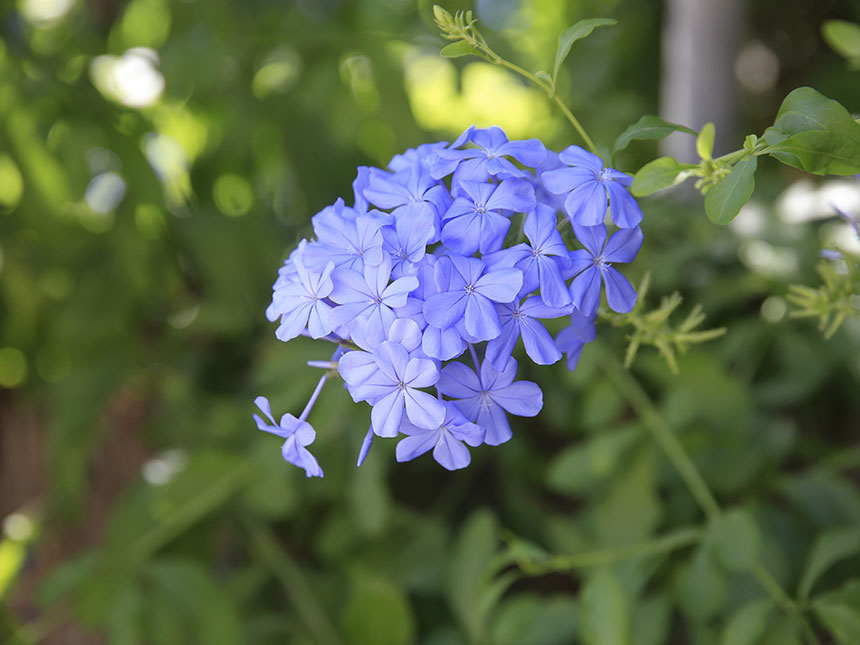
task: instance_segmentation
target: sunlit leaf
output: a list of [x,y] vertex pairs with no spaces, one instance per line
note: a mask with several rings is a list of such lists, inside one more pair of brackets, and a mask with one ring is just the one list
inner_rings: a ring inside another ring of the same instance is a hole
[[663,157],[650,162],[641,168],[635,175],[631,190],[634,195],[639,197],[649,195],[655,192],[672,186],[684,180],[687,176],[689,171],[695,169],[698,165],[681,163],[670,157]]

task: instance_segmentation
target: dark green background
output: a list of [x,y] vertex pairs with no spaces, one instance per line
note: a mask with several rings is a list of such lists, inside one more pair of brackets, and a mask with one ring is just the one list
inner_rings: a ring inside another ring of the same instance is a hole
[[[263,315],[279,263],[309,229],[310,216],[342,195],[350,204],[356,165],[384,165],[392,154],[424,142],[451,139],[474,120],[505,125],[514,136],[540,136],[556,150],[576,142],[574,133],[539,93],[472,60],[442,61],[430,3],[401,0],[80,1],[56,25],[35,26],[13,5],[0,8],[0,375],[9,387],[0,391],[0,515],[16,518],[0,546],[0,639],[70,643],[566,643],[735,643],[743,624],[772,644],[792,643],[799,630],[737,563],[752,542],[776,579],[793,594],[817,535],[859,523],[860,327],[855,319],[827,342],[811,322],[760,315],[767,297],[778,312],[789,282],[814,284],[821,222],[785,225],[769,205],[803,174],[763,161],[755,196],[767,224],[755,239],[793,257],[794,269],[774,272],[741,263],[746,240],[705,220],[700,200],[645,199],[645,248],[627,274],[635,281],[652,272],[651,306],[676,289],[686,298],[681,314],[701,302],[712,326],[727,326],[726,336],[688,352],[674,377],[653,350],[643,348],[633,370],[723,503],[754,519],[752,537],[737,536],[715,554],[710,544],[568,573],[521,577],[502,541],[515,535],[557,553],[615,549],[703,522],[701,512],[603,367],[624,352],[624,332],[603,324],[574,375],[559,365],[538,369],[523,361],[522,374],[543,387],[546,404],[539,418],[513,420],[514,439],[500,447],[474,449],[471,468],[450,474],[426,456],[402,466],[394,462],[394,442],[378,442],[362,469],[353,466],[370,414],[337,386],[327,387],[311,418],[325,480],[309,480],[281,459],[278,440],[257,431],[251,419],[254,396],[268,395],[276,413],[300,411],[318,375],[303,362],[328,357],[328,347],[302,339],[281,345]],[[485,33],[498,51],[531,69],[550,68],[558,31],[585,16],[615,17],[620,22],[577,44],[566,64],[560,90],[594,139],[606,145],[644,113],[657,113],[662,6],[656,1],[487,2]],[[860,19],[855,2],[751,1],[741,42],[761,41],[783,65],[776,86],[761,93],[739,92],[738,148],[746,132],[762,133],[789,89],[806,84],[860,111],[860,79],[820,40],[819,24],[827,18]],[[91,81],[91,60],[138,46],[157,49],[166,90],[157,104],[134,110],[104,96]],[[128,188],[116,209],[98,215],[84,199],[94,174],[118,172]],[[143,153],[153,134],[172,138],[187,160],[163,183]],[[833,592],[860,573],[855,550],[812,588],[850,606],[858,587]],[[618,157],[619,168],[632,172],[655,155],[653,143],[636,143]],[[413,105],[432,84],[415,69],[448,70],[427,106]]]

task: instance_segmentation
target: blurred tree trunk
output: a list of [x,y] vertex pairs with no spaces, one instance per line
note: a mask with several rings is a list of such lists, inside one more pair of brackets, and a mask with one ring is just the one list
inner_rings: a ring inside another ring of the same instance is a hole
[[[740,147],[734,132],[735,94],[734,59],[743,25],[745,0],[666,0],[662,42],[662,70],[660,94],[661,118],[697,129],[707,122],[714,122],[716,127],[715,154],[721,154]],[[683,161],[697,161],[694,140],[687,135],[676,134],[662,141],[661,152]]]
[[[40,583],[58,567],[87,549],[98,547],[110,511],[127,485],[138,478],[142,465],[151,454],[141,437],[152,403],[137,392],[117,391],[103,413],[102,420],[106,427],[104,438],[91,457],[88,470],[88,488],[80,516],[69,522],[57,522],[55,518],[43,518],[47,523],[39,527],[44,534],[35,544],[13,587],[11,597],[6,599],[13,614],[23,623],[39,616],[40,609],[34,599]],[[16,511],[31,511],[40,516],[39,508],[44,510],[44,498],[50,485],[50,474],[47,468],[48,436],[45,417],[26,405],[18,405],[13,395],[0,392],[0,519]],[[46,645],[97,645],[104,642],[103,638],[70,621],[61,624],[42,641]]]

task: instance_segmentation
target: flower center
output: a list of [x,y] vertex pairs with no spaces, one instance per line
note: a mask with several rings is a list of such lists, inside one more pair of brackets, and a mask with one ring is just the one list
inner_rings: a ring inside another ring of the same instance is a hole
[[474,292],[474,287],[472,284],[468,284],[464,287],[464,291],[468,294],[473,294]]

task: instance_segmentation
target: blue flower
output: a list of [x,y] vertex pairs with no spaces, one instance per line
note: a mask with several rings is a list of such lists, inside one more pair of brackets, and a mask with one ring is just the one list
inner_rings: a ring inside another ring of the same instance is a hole
[[549,192],[560,195],[567,195],[564,204],[565,210],[571,221],[581,226],[595,226],[603,223],[608,205],[613,222],[621,228],[629,228],[637,226],[642,219],[642,213],[637,203],[627,190],[633,180],[629,175],[604,166],[600,158],[578,146],[570,146],[559,154],[560,160],[572,167],[546,171],[542,173],[541,180]]
[[383,240],[380,229],[387,221],[387,215],[376,211],[377,217],[372,214],[360,215],[344,204],[340,198],[333,206],[329,206],[312,218],[317,241],[307,244],[304,257],[308,266],[324,265],[328,262],[333,262],[336,268],[345,268],[360,271],[365,265],[378,266],[384,256],[382,248]]
[[566,355],[566,366],[570,371],[574,371],[578,363],[584,345],[593,341],[596,335],[594,319],[584,315],[577,310],[573,310],[570,317],[571,324],[560,332],[555,341],[558,349]]
[[445,402],[445,418],[439,426],[431,429],[421,428],[411,423],[407,420],[403,420],[400,431],[408,436],[397,443],[396,458],[398,462],[409,461],[433,449],[433,458],[441,465],[451,471],[467,467],[471,461],[469,450],[463,444],[475,447],[483,442],[485,431],[480,427],[468,421],[453,404]]
[[[378,266],[365,266],[362,274],[352,270],[336,270],[332,276],[334,285],[330,295],[331,300],[340,305],[332,310],[331,318],[334,329],[340,331],[359,319],[377,328],[374,332],[382,333],[397,319],[393,309],[405,305],[408,293],[418,287],[418,280],[413,276],[404,276],[389,283],[391,272],[391,262],[386,255]],[[345,332],[339,335],[349,337]]]
[[462,319],[466,332],[477,341],[494,339],[501,331],[498,315],[493,306],[494,302],[512,302],[522,286],[522,273],[519,269],[505,268],[485,272],[486,265],[478,259],[455,256],[446,257],[437,260],[435,271],[436,284],[445,289],[427,299],[423,307],[424,316],[429,324],[440,329],[448,329]]
[[[610,308],[629,312],[637,298],[634,289],[612,264],[632,261],[642,243],[641,212],[627,190],[632,178],[603,165],[599,158],[574,146],[557,155],[537,140],[509,141],[500,128],[468,129],[453,144],[426,144],[393,157],[386,168],[360,167],[353,182],[354,206],[350,209],[341,199],[312,217],[315,239],[302,241],[280,268],[266,316],[280,323],[275,334],[283,341],[301,334],[336,344],[331,359],[306,362],[324,373],[299,418],[287,415],[276,425],[264,397],[256,399],[263,416],[254,415],[259,428],[284,437],[283,457],[305,469],[309,477],[323,473],[306,448],[316,434],[306,420],[326,380],[337,370],[353,400],[371,405],[371,423],[357,456],[360,467],[376,438],[404,435],[395,452],[400,462],[431,451],[438,462],[451,471],[470,464],[469,446],[502,444],[512,436],[507,414],[535,416],[543,406],[541,389],[534,383],[514,380],[518,366],[512,355],[521,338],[526,355],[537,365],[553,364],[565,355],[568,368],[574,369],[584,344],[594,339],[594,321],[604,287]],[[582,249],[569,251],[559,230],[558,212],[566,211]],[[542,320],[570,315],[570,324],[553,339]],[[505,246],[513,221],[522,222],[523,243]],[[621,229],[607,240],[606,209]],[[457,360],[468,348],[475,371]]]
[[446,187],[430,176],[429,172],[422,164],[415,164],[394,174],[379,170],[371,171],[368,185],[364,190],[364,195],[372,204],[383,209],[394,209],[391,214],[396,218],[410,216],[419,216],[432,225],[434,234],[431,239],[435,241],[438,237],[440,218],[452,201]]
[[419,389],[434,386],[439,377],[439,370],[435,362],[419,355],[421,335],[414,321],[403,319],[392,324],[388,339],[383,341],[371,352],[356,350],[348,352],[340,359],[338,369],[355,401],[366,400],[372,405],[371,419],[374,433],[383,437],[396,436],[405,410],[406,415],[412,423],[420,427],[433,428],[441,424],[444,418],[444,409],[440,401]]
[[538,414],[543,404],[542,392],[536,384],[528,381],[514,381],[517,369],[517,362],[511,358],[503,371],[496,370],[488,359],[481,364],[480,377],[463,363],[453,362],[443,368],[437,386],[440,393],[456,399],[453,404],[469,419],[486,430],[485,443],[489,445],[498,445],[509,440],[512,435],[506,412],[520,416],[534,417]]
[[278,280],[274,288],[272,301],[266,311],[267,318],[273,322],[279,318],[281,322],[275,333],[277,338],[285,342],[299,335],[306,327],[313,338],[322,338],[332,331],[331,307],[324,301],[334,289],[331,275],[335,265],[330,261],[319,273],[309,271],[304,267],[301,248],[290,259],[290,264],[294,274],[287,274]]
[[382,228],[383,248],[390,255],[392,263],[392,275],[396,278],[405,275],[414,274],[417,270],[417,264],[424,258],[427,245],[431,243],[434,236],[433,221],[419,213],[400,217],[391,225]]
[[276,423],[272,415],[269,402],[266,397],[260,396],[255,399],[255,403],[266,419],[254,413],[253,418],[260,430],[274,434],[285,439],[282,449],[282,453],[285,460],[305,470],[307,477],[323,477],[323,472],[316,460],[306,447],[315,441],[316,433],[310,424],[303,420],[298,419],[290,414],[286,414],[281,417],[280,424]]
[[398,172],[409,168],[415,165],[420,165],[429,169],[438,159],[438,151],[447,147],[447,142],[439,142],[435,143],[427,143],[407,150],[401,154],[394,155],[387,166],[391,171]]
[[599,306],[602,281],[605,286],[607,302],[612,310],[621,313],[627,313],[631,311],[637,299],[636,291],[625,277],[612,266],[612,262],[629,263],[635,258],[643,242],[643,237],[640,227],[620,229],[607,240],[606,227],[602,225],[589,227],[574,225],[574,230],[578,239],[586,249],[570,251],[571,266],[570,275],[576,275],[570,287],[570,291],[574,305],[584,316],[593,317]]
[[496,304],[501,323],[501,334],[487,344],[485,359],[491,362],[496,369],[503,370],[511,356],[517,341],[521,336],[527,355],[538,365],[548,365],[557,362],[562,356],[551,335],[538,319],[543,318],[557,318],[570,313],[571,307],[559,308],[548,307],[537,297],[530,297],[522,303]]
[[535,207],[534,190],[528,182],[515,179],[507,179],[496,185],[462,180],[457,184],[466,197],[458,197],[444,215],[441,237],[443,244],[456,253],[463,255],[470,255],[479,250],[483,254],[499,250],[510,227],[510,221],[503,211],[525,212]]
[[[476,129],[471,125],[448,149],[440,149],[436,151],[438,159],[432,166],[431,171],[434,178],[442,178],[454,172],[454,184],[463,181],[485,181],[491,176],[502,179],[514,177],[527,177],[528,173],[515,165],[504,157],[512,157],[524,165],[534,167],[542,163],[546,155],[546,149],[543,143],[536,139],[509,141],[503,131],[496,126],[485,129]],[[457,149],[469,141],[475,144],[477,148]]]
[[565,307],[572,302],[564,276],[569,267],[568,250],[557,228],[557,218],[553,209],[543,204],[538,204],[537,209],[526,216],[523,230],[530,244],[519,244],[485,257],[485,261],[492,266],[513,266],[523,271],[523,285],[519,295],[527,295],[540,288],[540,297],[547,306],[554,307]]

